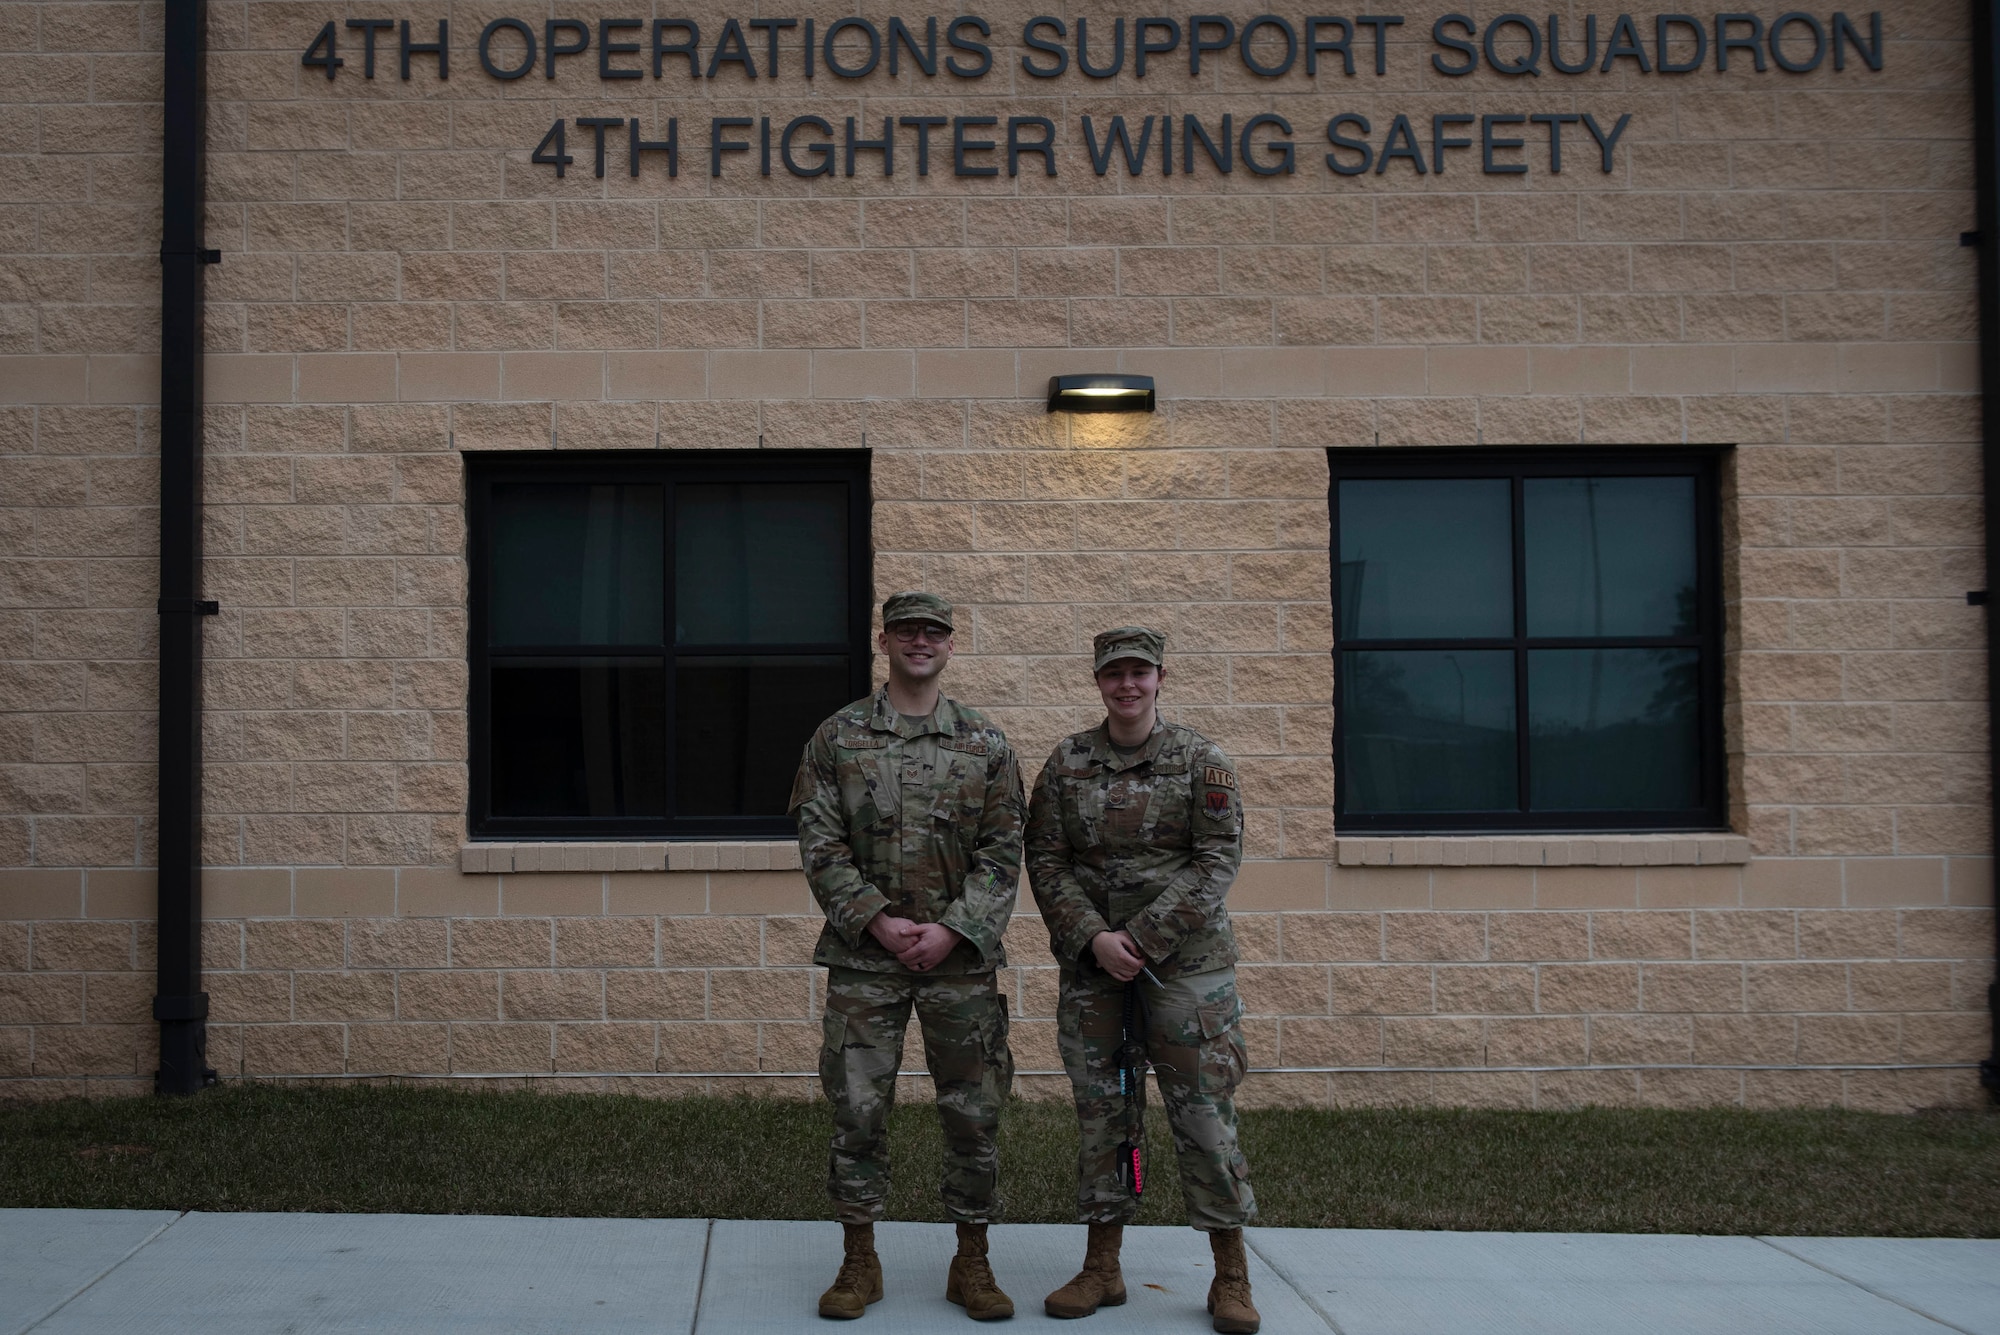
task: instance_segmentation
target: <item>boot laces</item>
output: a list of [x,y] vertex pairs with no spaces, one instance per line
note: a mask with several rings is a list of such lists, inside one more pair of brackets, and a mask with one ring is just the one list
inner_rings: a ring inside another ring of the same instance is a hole
[[862,1293],[868,1286],[870,1253],[853,1251],[846,1254],[834,1284],[835,1289],[846,1289]]
[[981,1295],[999,1293],[999,1288],[987,1257],[982,1255],[974,1256],[961,1255],[958,1259],[960,1263],[961,1284],[968,1293]]

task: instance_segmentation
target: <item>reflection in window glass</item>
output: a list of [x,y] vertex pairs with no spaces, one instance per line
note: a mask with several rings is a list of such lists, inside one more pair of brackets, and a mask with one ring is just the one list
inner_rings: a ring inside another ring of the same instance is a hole
[[837,483],[683,484],[676,490],[675,643],[693,645],[836,643],[846,639],[848,534],[846,487]]
[[1683,809],[1699,805],[1698,652],[1692,649],[1532,649],[1528,654],[1530,808],[1551,811]]
[[1525,575],[1528,634],[1537,636],[1683,635],[1696,628],[1695,485],[1689,477],[1528,478],[1524,484]]
[[1358,813],[1504,810],[1518,806],[1513,655],[1507,650],[1411,650],[1403,651],[1352,651],[1341,654],[1339,691],[1348,810]]
[[494,719],[504,721],[493,729],[491,747],[491,803],[494,816],[657,817],[665,814],[665,678],[661,660],[641,658],[496,658],[491,664],[490,695]]
[[1343,480],[1339,485],[1339,568],[1343,638],[1462,638],[1513,635],[1511,483],[1505,478],[1430,480]]
[[656,485],[495,484],[491,492],[490,644],[497,646],[659,644],[663,580],[663,489]]
[[682,657],[676,666],[676,810],[686,816],[732,816],[784,811],[805,743],[822,720],[849,702],[849,664],[846,656]]

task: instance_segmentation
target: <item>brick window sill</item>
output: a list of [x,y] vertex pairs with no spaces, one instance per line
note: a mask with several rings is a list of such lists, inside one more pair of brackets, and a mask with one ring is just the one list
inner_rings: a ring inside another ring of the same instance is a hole
[[1386,837],[1336,837],[1336,860],[1340,866],[1669,866],[1743,865],[1751,861],[1750,839],[1735,834],[1662,834],[1658,835]]
[[791,840],[756,841],[664,842],[572,842],[470,843],[460,846],[459,867],[465,873],[724,871],[800,870],[801,864],[796,842]]
[[[1750,840],[1734,834],[1669,834],[1661,835],[1430,837],[1338,837],[1335,858],[1340,866],[1687,866],[1744,865],[1751,861]],[[467,843],[460,848],[459,867],[464,873],[485,873],[799,870],[801,865],[795,841]]]

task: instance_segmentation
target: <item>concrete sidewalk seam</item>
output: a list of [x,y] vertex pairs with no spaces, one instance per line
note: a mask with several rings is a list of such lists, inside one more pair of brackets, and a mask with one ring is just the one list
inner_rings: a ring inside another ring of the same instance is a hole
[[1318,1316],[1335,1335],[1347,1335],[1333,1316],[1284,1269],[1259,1247],[1250,1229],[1244,1228],[1243,1235],[1246,1246]]
[[1756,1240],[1793,1259],[1810,1266],[1882,1300],[1889,1302],[1961,1335],[1977,1335],[1977,1333],[1942,1318],[1913,1304],[1834,1269],[1829,1266],[1793,1251],[1768,1236],[1757,1235]]
[[705,1220],[703,1255],[697,1278],[695,1299],[690,1317],[689,1335],[696,1335],[701,1325],[702,1310],[716,1221],[712,1217]]
[[45,1324],[188,1216],[191,1211],[182,1211],[174,1218],[163,1223],[120,1257],[102,1270],[74,1292],[17,1330],[14,1335],[26,1335]]

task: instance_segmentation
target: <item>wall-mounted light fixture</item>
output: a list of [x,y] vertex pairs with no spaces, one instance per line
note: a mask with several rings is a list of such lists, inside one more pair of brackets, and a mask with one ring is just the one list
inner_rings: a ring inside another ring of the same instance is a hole
[[1048,412],[1102,413],[1107,412],[1154,412],[1156,405],[1155,383],[1152,376],[1119,374],[1054,375],[1049,383]]

